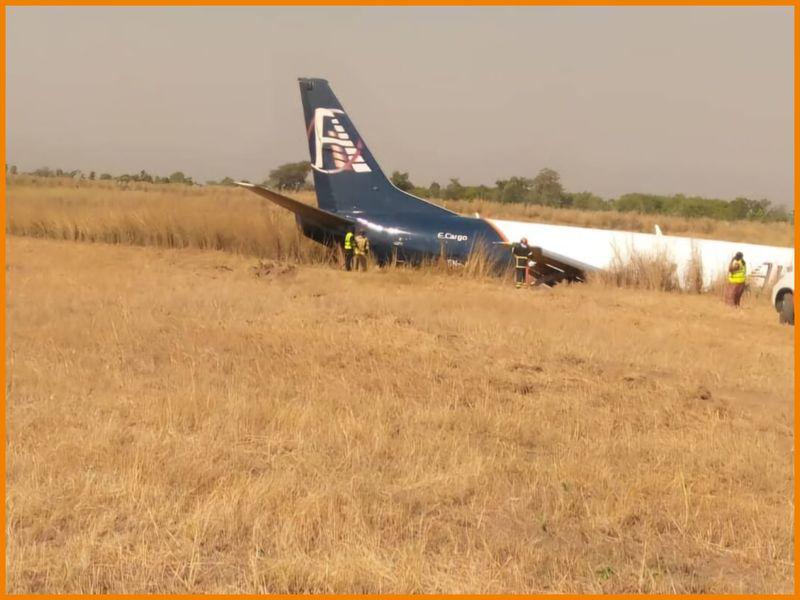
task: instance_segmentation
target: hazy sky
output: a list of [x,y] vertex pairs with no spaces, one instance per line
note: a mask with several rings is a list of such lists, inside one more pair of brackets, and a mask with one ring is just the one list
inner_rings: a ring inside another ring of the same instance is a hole
[[630,191],[695,194],[727,198],[744,195],[790,204],[793,193],[793,28],[791,7],[737,8],[437,7],[213,7],[8,7],[7,15],[7,161],[25,170],[43,166],[122,173],[143,170],[163,175],[179,169],[201,181],[229,176],[260,181],[278,163],[308,159],[297,76],[326,77],[387,174],[394,170],[409,171],[415,184],[458,177],[466,184],[490,183],[514,175],[534,176],[545,165],[557,170],[569,191],[589,190],[608,198]]

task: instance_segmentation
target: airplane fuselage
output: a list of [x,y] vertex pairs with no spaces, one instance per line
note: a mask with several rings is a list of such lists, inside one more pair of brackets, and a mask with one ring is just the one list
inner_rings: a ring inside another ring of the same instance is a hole
[[452,261],[464,263],[473,251],[481,248],[493,262],[505,263],[509,249],[498,245],[503,239],[495,229],[485,220],[457,215],[367,215],[352,213],[347,216],[365,230],[369,239],[374,256],[381,263],[397,260],[414,264],[430,258],[442,256]]
[[[771,279],[793,267],[794,249],[726,241],[559,225],[468,217],[459,215],[368,215],[352,213],[343,215],[364,229],[370,241],[373,254],[379,263],[406,262],[415,264],[427,259],[442,257],[457,263],[464,263],[478,247],[493,262],[502,268],[512,263],[508,244],[526,237],[532,246],[546,249],[551,256],[568,256],[572,262],[581,265],[583,273],[610,268],[618,260],[620,264],[635,258],[663,258],[675,264],[677,281],[683,284],[690,268],[700,269],[703,285],[707,287],[724,275],[731,257],[740,250],[745,255],[750,273]],[[318,241],[339,243],[338,236],[332,236],[306,233]]]

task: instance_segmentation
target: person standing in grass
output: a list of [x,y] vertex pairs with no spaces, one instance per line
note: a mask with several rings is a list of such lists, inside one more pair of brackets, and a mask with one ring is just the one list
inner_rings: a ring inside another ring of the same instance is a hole
[[345,271],[351,271],[352,267],[354,252],[355,241],[354,240],[354,233],[351,227],[347,232],[344,239],[344,251]]
[[360,229],[354,239],[355,268],[358,272],[359,269],[367,270],[367,257],[370,251],[368,238],[367,238],[363,229]]
[[512,245],[512,254],[515,260],[515,283],[517,290],[525,284],[529,261],[533,252],[528,244],[527,238],[523,237],[520,242]]
[[732,306],[739,306],[746,282],[747,268],[742,252],[737,252],[731,261],[728,268],[728,280],[725,293],[725,299],[726,303]]

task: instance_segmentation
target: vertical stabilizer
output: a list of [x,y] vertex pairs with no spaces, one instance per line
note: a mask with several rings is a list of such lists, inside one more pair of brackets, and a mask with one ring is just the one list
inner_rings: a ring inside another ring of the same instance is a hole
[[454,214],[449,211],[398,189],[388,180],[326,80],[302,77],[299,81],[309,147],[310,159],[319,207],[325,210],[337,213],[379,215],[406,213],[421,213]]

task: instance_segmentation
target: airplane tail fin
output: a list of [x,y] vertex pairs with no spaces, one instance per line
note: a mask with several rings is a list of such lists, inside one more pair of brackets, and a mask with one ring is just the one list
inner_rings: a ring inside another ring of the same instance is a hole
[[319,207],[324,210],[336,213],[360,214],[434,213],[454,214],[449,211],[398,189],[388,180],[325,79],[300,78],[299,82],[309,146],[310,159]]

